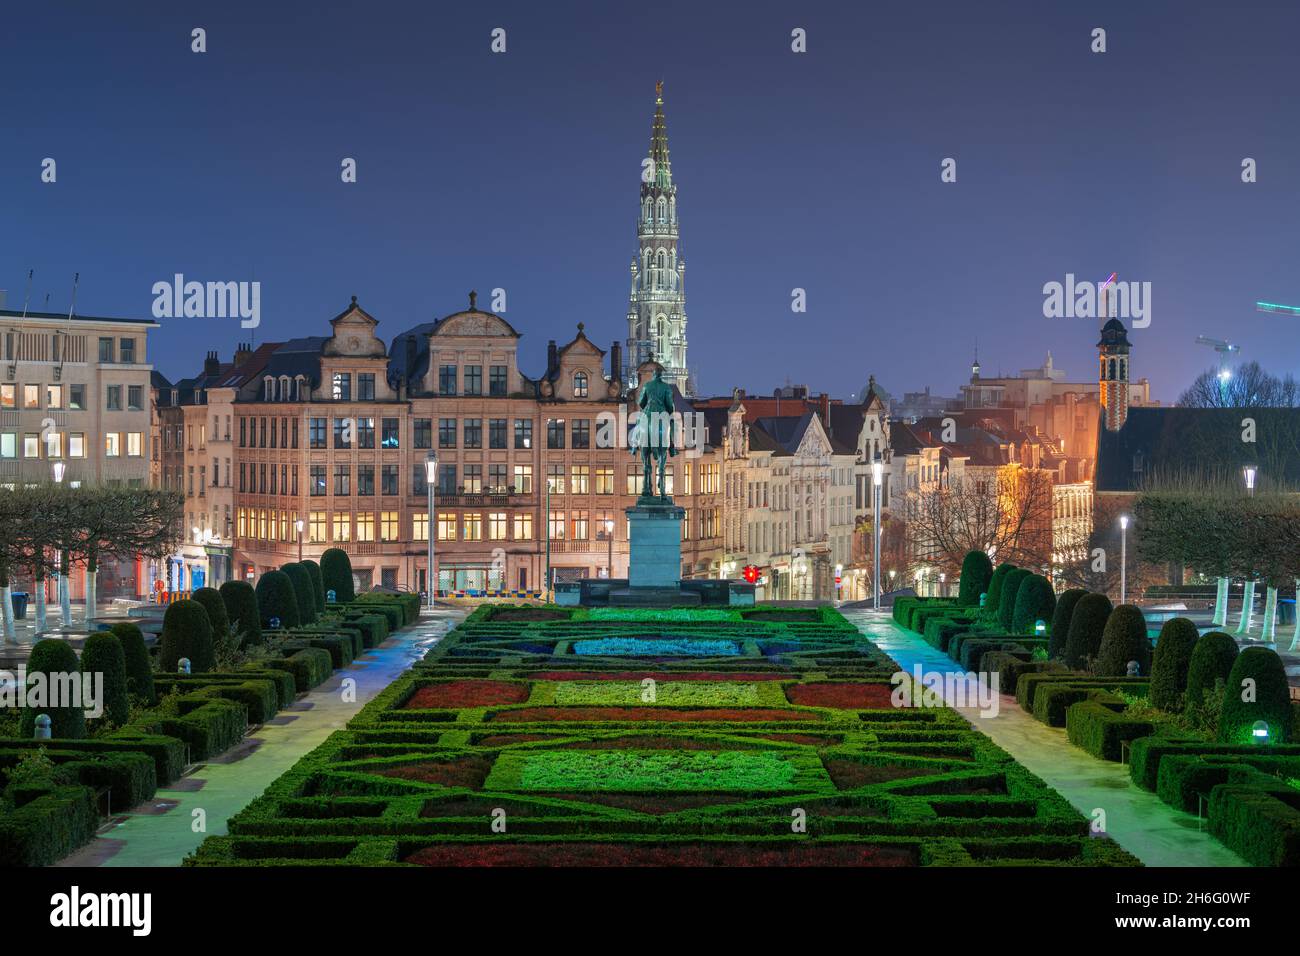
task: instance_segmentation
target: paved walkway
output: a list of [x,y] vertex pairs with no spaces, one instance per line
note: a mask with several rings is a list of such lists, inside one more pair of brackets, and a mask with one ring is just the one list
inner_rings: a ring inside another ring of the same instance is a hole
[[[160,789],[152,801],[114,818],[97,838],[61,862],[60,866],[175,866],[207,836],[226,834],[226,822],[299,759],[350,720],[360,708],[417,661],[451,628],[465,616],[461,610],[424,611],[418,623],[369,651],[284,710],[231,751],[201,766],[165,790]],[[340,691],[344,677],[356,680],[355,702],[344,702]],[[196,808],[206,813],[206,832],[196,832],[192,825]]]
[[[996,716],[982,716],[977,708],[956,708],[980,731],[1063,796],[1085,816],[1091,818],[1098,807],[1105,811],[1107,832],[1118,844],[1150,866],[1224,867],[1245,865],[1241,859],[1200,828],[1200,821],[1193,815],[1178,811],[1131,782],[1127,766],[1099,759],[1068,743],[1064,729],[1048,727],[1021,709],[1012,695],[1001,695]],[[845,616],[909,674],[917,663],[927,672],[960,673],[959,665],[915,634],[895,625],[887,611],[847,611]]]

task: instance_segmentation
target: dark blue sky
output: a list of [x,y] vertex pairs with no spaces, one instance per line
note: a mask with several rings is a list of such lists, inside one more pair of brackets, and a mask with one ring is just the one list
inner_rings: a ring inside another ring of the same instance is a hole
[[[469,288],[508,290],[508,318],[524,335],[524,371],[541,372],[547,338],[569,339],[578,320],[601,346],[623,338],[639,176],[650,133],[654,81],[662,77],[687,264],[690,360],[706,393],[798,382],[846,396],[873,374],[895,394],[925,386],[950,394],[965,377],[976,335],[986,373],[1037,365],[1048,348],[1075,380],[1094,376],[1096,321],[1042,317],[1042,284],[1067,274],[1153,282],[1152,326],[1134,333],[1134,368],[1166,402],[1216,356],[1192,341],[1199,333],[1227,338],[1279,374],[1300,366],[1300,320],[1254,312],[1255,299],[1300,304],[1299,4],[1291,3],[1102,2],[784,3],[544,3],[227,3],[25,4],[7,10],[0,98],[0,285],[20,308],[28,267],[37,269],[32,306],[67,309],[72,272],[81,272],[80,313],[148,316],[152,284],[179,272],[198,280],[260,280],[263,318],[257,341],[321,333],[353,294],[380,321],[383,338],[462,307]],[[245,334],[233,320],[167,319],[152,358],[172,378],[194,373],[208,347],[227,357]],[[1092,27],[1107,28],[1109,53],[1089,52]],[[359,183],[340,183],[342,157],[358,159]],[[208,53],[190,53],[191,27],[207,28]],[[809,53],[790,53],[790,29],[807,29]],[[1259,161],[1259,183],[1239,182],[1244,156]],[[58,184],[39,182],[42,158],[58,160]],[[958,183],[940,183],[939,162],[957,158]],[[790,312],[791,288],[807,289],[808,313]],[[508,30],[508,53],[489,53],[490,32]]]

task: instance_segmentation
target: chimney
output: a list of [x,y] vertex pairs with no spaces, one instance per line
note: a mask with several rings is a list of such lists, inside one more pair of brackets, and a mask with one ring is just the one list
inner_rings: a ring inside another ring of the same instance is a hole
[[237,367],[243,364],[247,359],[251,353],[251,348],[249,344],[240,342],[237,346],[233,359],[233,364]]
[[828,394],[824,392],[820,395],[819,402],[819,413],[823,423],[828,433],[832,433],[829,418],[829,403]]
[[558,369],[558,353],[556,340],[549,340],[548,345],[548,354],[547,377],[551,377]]
[[206,355],[204,363],[203,372],[206,377],[216,376],[220,370],[220,363],[217,351],[209,351]]
[[622,356],[621,353],[621,342],[615,341],[611,345],[610,355],[611,381],[620,381],[622,372],[621,363]]

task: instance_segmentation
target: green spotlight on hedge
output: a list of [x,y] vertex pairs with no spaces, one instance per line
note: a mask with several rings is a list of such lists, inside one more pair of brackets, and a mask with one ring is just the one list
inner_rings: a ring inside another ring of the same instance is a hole
[[1035,622],[1035,636],[1041,637],[1045,635],[1046,629],[1046,624],[1041,618]]
[[1255,722],[1252,728],[1252,737],[1255,743],[1262,744],[1266,744],[1269,739],[1269,731],[1267,723],[1261,720]]

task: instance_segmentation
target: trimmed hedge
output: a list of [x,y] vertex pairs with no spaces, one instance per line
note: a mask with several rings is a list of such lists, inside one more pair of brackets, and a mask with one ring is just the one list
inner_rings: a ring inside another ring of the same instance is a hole
[[1185,705],[1189,708],[1202,706],[1206,693],[1213,693],[1220,679],[1226,685],[1240,650],[1235,640],[1229,635],[1220,631],[1213,631],[1201,636],[1193,648],[1188,668]]
[[218,642],[226,636],[229,630],[229,619],[224,599],[217,589],[209,587],[205,587],[193,591],[192,599],[201,605],[208,614],[213,636],[214,643]]
[[1003,579],[996,619],[1001,628],[1008,631],[1011,629],[1020,586],[1032,574],[1028,569],[1014,568]]
[[159,654],[159,671],[175,673],[180,660],[187,657],[190,661],[191,673],[201,673],[212,670],[215,664],[212,630],[210,619],[202,605],[192,600],[187,599],[170,603],[164,615],[162,636]]
[[51,722],[51,733],[54,738],[78,739],[85,736],[85,716],[83,708],[70,706],[54,707],[47,705],[55,686],[50,683],[51,675],[69,675],[80,683],[80,668],[76,653],[66,641],[46,638],[36,643],[29,655],[27,663],[27,685],[30,690],[39,674],[45,684],[44,705],[24,708],[20,720],[20,735],[30,738],[34,735],[36,718],[41,714],[49,715]]
[[100,820],[93,792],[85,786],[67,786],[55,788],[8,813],[0,814],[0,866],[47,866],[53,864],[93,838]]
[[980,595],[988,592],[989,583],[993,573],[992,561],[985,552],[980,550],[971,550],[965,556],[961,565],[958,601],[958,605],[978,608]]
[[137,697],[150,707],[156,703],[152,662],[141,630],[136,624],[129,622],[121,622],[113,625],[110,629],[118,638],[123,649],[128,694]]
[[1300,811],[1290,804],[1294,799],[1295,790],[1279,780],[1268,784],[1261,780],[1253,785],[1220,784],[1211,790],[1208,813],[1209,828],[1212,835],[1254,866],[1300,866]]
[[279,629],[284,630],[299,626],[301,622],[299,615],[297,594],[290,578],[285,572],[278,570],[269,570],[260,576],[255,590],[261,617],[261,624],[264,629],[274,629],[273,621],[278,622]]
[[1097,656],[1107,621],[1113,609],[1111,602],[1105,594],[1088,593],[1079,599],[1071,616],[1069,632],[1066,640],[1064,661],[1068,667],[1079,669],[1085,667],[1089,661]]
[[1064,656],[1071,618],[1078,601],[1089,592],[1081,589],[1069,589],[1058,596],[1049,629],[1049,658],[1059,659]]
[[292,585],[298,609],[298,622],[303,625],[315,623],[316,615],[315,590],[309,572],[299,563],[288,563],[281,566],[280,570],[288,576]]
[[1034,635],[1037,622],[1042,619],[1046,627],[1052,621],[1056,604],[1056,597],[1051,584],[1046,577],[1038,574],[1031,574],[1023,579],[1018,590],[1012,614],[1011,633],[1026,635]]
[[103,719],[118,727],[126,724],[130,716],[125,657],[121,643],[116,635],[109,630],[88,635],[84,643],[79,666],[83,674],[102,674],[102,695]]
[[1003,583],[1010,572],[1016,569],[1014,564],[1005,563],[997,566],[990,577],[985,605],[983,609],[987,615],[996,616],[1002,596]]
[[335,594],[335,603],[349,603],[356,598],[350,560],[346,552],[338,548],[329,548],[322,554],[320,565],[323,586],[326,592],[333,590]]
[[1153,653],[1151,703],[1161,711],[1182,712],[1185,703],[1189,664],[1193,650],[1199,638],[1199,633],[1194,623],[1187,618],[1177,617],[1166,621],[1161,630]]
[[263,643],[261,617],[255,590],[247,581],[233,580],[222,584],[219,590],[225,604],[229,622],[237,627],[241,635],[241,646],[245,647]]
[[1116,761],[1121,760],[1121,743],[1153,734],[1155,725],[1148,721],[1132,719],[1096,700],[1084,700],[1067,707],[1065,724],[1067,736],[1070,743],[1101,759]]
[[1253,729],[1258,721],[1266,724],[1268,733],[1267,742],[1271,744],[1286,744],[1291,740],[1293,717],[1286,674],[1282,660],[1273,650],[1262,647],[1248,647],[1238,655],[1226,684],[1218,728],[1218,740],[1224,743],[1247,744],[1254,742]]
[[344,620],[348,626],[359,628],[363,632],[366,649],[376,647],[384,642],[389,634],[388,618],[381,614],[357,613],[345,616]]
[[297,651],[282,659],[265,661],[264,666],[271,668],[287,671],[293,675],[297,693],[306,692],[324,681],[331,675],[333,670],[331,657],[329,651],[319,648],[308,647]]
[[[1054,727],[1065,727],[1068,709],[1080,702],[1091,701],[1117,712],[1123,712],[1125,701],[1114,692],[1115,686],[1114,682],[1104,685],[1061,683],[1050,683],[1040,688],[1034,696],[1033,715],[1035,719]],[[1128,686],[1127,690],[1137,689]]]
[[1129,662],[1136,661],[1139,667],[1138,674],[1142,676],[1150,676],[1152,648],[1147,633],[1145,619],[1140,609],[1135,605],[1125,604],[1114,608],[1108,618],[1104,629],[1095,664],[1095,672],[1102,676],[1118,677],[1127,675]]
[[317,614],[323,614],[325,610],[325,592],[321,570],[318,563],[310,559],[306,559],[300,562],[303,567],[307,569],[312,582]]

